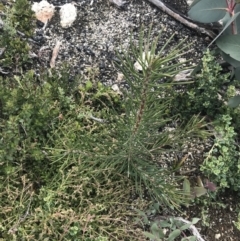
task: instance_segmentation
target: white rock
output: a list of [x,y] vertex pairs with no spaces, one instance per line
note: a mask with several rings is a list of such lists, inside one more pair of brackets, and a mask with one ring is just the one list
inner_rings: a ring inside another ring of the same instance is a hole
[[40,21],[46,24],[48,20],[49,21],[52,18],[54,14],[55,8],[52,4],[49,4],[46,0],[42,0],[42,1],[38,3],[36,2],[32,5],[32,9],[35,13],[36,14],[36,18]]
[[77,16],[77,10],[73,3],[68,3],[66,4],[61,7],[60,14],[60,19],[61,17],[60,23],[63,28],[67,28],[71,26],[75,20]]
[[221,236],[221,234],[215,234],[215,239],[219,239]]
[[154,56],[152,56],[150,50],[147,54],[144,52],[142,53],[141,60],[140,58],[135,62],[134,67],[136,70],[141,71],[143,70],[143,66],[146,67],[148,67],[149,62],[153,59]]
[[187,4],[190,6],[193,2],[193,0],[187,0]]
[[109,1],[115,4],[119,7],[121,7],[125,5],[126,3],[126,1],[122,0],[111,0]]

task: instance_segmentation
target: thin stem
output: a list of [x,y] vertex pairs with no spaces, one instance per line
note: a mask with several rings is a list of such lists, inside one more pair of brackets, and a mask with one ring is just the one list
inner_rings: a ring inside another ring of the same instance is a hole
[[[231,17],[233,17],[235,13],[234,12],[234,11],[236,4],[235,0],[226,0],[227,7],[227,11],[228,11]],[[231,23],[231,27],[232,33],[233,35],[237,34],[237,30],[235,22],[235,20]]]
[[141,95],[141,100],[140,107],[137,114],[136,121],[136,122],[133,133],[135,134],[136,133],[142,119],[145,107],[147,95],[147,91],[149,82],[149,75],[150,71],[148,69],[147,72],[144,82],[144,84],[143,89]]

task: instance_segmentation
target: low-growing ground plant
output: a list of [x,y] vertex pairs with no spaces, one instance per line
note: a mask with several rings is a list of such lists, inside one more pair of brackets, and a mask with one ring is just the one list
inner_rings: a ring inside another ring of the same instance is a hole
[[179,114],[180,119],[187,119],[191,116],[198,113],[206,117],[212,124],[213,135],[212,137],[213,145],[209,152],[205,152],[205,159],[201,167],[201,171],[214,183],[222,190],[225,188],[230,188],[235,191],[239,190],[239,146],[237,141],[239,129],[240,128],[239,123],[240,113],[239,108],[230,108],[227,104],[228,99],[235,95],[239,85],[237,81],[231,81],[229,73],[223,74],[223,70],[219,64],[216,64],[216,59],[208,50],[202,59],[201,71],[194,76],[194,82],[186,86],[185,90],[177,91],[175,94],[176,98],[172,104],[172,111]]
[[182,218],[172,217],[161,216],[157,215],[152,221],[149,217],[158,213],[159,211],[159,204],[155,203],[149,207],[145,212],[136,209],[138,216],[135,220],[136,222],[141,224],[145,230],[148,227],[149,231],[144,232],[144,235],[151,240],[162,241],[172,241],[176,240],[187,241],[197,241],[200,235],[197,231],[197,236],[189,234],[189,229],[197,230],[193,225],[197,223],[201,219],[193,218],[191,222],[183,219]]
[[[240,5],[238,0],[210,0],[212,1],[204,0],[195,0],[191,5],[188,14],[193,20],[203,23],[210,23],[219,22],[220,27],[218,36],[211,42],[208,47],[215,42],[218,48],[215,52],[220,53],[223,59],[232,66],[232,75],[235,79],[240,80],[240,42],[240,16],[239,18],[240,10]],[[229,106],[233,107],[237,107],[240,103],[240,96],[238,95],[229,99]]]
[[240,163],[239,146],[237,145],[236,138],[237,136],[231,123],[232,119],[229,115],[222,115],[224,116],[219,116],[217,120],[215,120],[214,124],[216,132],[214,143],[211,149],[207,154],[204,162],[201,169],[206,175],[211,176],[212,180],[218,183],[220,187],[225,188],[230,188],[238,192],[240,185],[239,173]]
[[194,76],[194,81],[188,85],[187,84],[183,90],[176,90],[174,94],[176,99],[173,99],[173,104],[172,111],[175,113],[179,113],[181,119],[188,119],[194,114],[199,114],[207,116],[211,121],[217,115],[222,113],[226,113],[227,107],[225,104],[229,97],[224,89],[232,88],[230,81],[230,77],[228,73],[222,75],[222,69],[220,65],[216,64],[216,60],[214,56],[208,51],[204,55],[202,59],[202,63],[200,67],[201,71]]
[[[170,168],[166,168],[165,164],[158,161],[157,157],[162,153],[179,148],[190,137],[204,137],[208,135],[205,122],[196,115],[183,125],[180,125],[173,130],[165,130],[159,133],[159,129],[172,122],[177,116],[170,116],[168,109],[172,96],[164,95],[164,91],[176,83],[171,83],[174,76],[181,68],[181,64],[172,65],[172,61],[184,50],[181,44],[170,50],[168,55],[164,51],[168,43],[160,49],[156,48],[158,40],[150,42],[150,34],[145,44],[142,33],[138,45],[132,43],[128,52],[120,56],[121,62],[119,66],[125,77],[128,89],[122,90],[122,95],[97,82],[91,81],[82,82],[81,78],[76,76],[73,82],[68,82],[68,72],[64,68],[61,74],[52,70],[51,75],[47,71],[37,77],[32,70],[19,76],[0,77],[0,127],[1,131],[0,148],[1,181],[0,187],[1,209],[0,207],[1,238],[9,240],[143,240],[132,221],[131,194],[136,193],[139,197],[137,208],[143,211],[148,202],[141,199],[147,190],[149,200],[154,200],[160,203],[160,207],[175,208],[189,201],[181,185],[182,177],[175,176]],[[142,67],[141,72],[133,67],[137,60]]]
[[3,17],[3,26],[0,30],[1,35],[0,42],[0,48],[4,51],[0,56],[0,67],[4,69],[3,73],[4,72],[12,71],[17,72],[21,72],[21,69],[27,64],[31,64],[31,59],[29,54],[30,46],[27,39],[33,35],[35,19],[33,12],[31,9],[31,3],[27,0],[19,0],[10,4],[12,6],[4,6],[4,12],[6,13]]

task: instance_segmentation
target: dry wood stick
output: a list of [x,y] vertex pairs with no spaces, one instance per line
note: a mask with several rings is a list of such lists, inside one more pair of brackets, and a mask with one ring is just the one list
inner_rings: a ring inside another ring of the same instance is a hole
[[196,31],[207,35],[212,38],[214,38],[217,36],[211,31],[207,30],[204,28],[198,26],[198,25],[191,22],[181,16],[177,13],[172,10],[163,3],[162,1],[158,0],[147,0],[152,3],[164,12],[165,12],[172,17],[186,26],[190,28],[195,30]]

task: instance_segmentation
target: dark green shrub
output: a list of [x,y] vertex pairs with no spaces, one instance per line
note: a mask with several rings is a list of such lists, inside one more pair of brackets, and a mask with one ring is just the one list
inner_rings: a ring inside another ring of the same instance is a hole
[[2,22],[4,22],[3,29],[1,32],[0,44],[0,48],[5,48],[3,55],[0,56],[0,63],[2,67],[12,68],[16,70],[26,64],[31,62],[29,55],[30,46],[29,46],[27,38],[32,36],[34,28],[35,18],[33,13],[31,9],[31,3],[27,0],[19,0],[13,3],[11,8],[9,7],[5,7],[6,15]]
[[182,90],[177,90],[175,93],[176,98],[173,101],[173,113],[181,115],[181,119],[188,119],[194,114],[200,114],[204,116],[207,116],[211,119],[216,117],[216,115],[224,113],[228,110],[224,103],[228,99],[227,92],[222,91],[225,84],[230,82],[229,74],[221,74],[222,69],[220,65],[216,63],[216,59],[207,51],[203,57],[202,62],[201,69],[200,73],[193,77],[194,82],[188,85],[184,86]]

